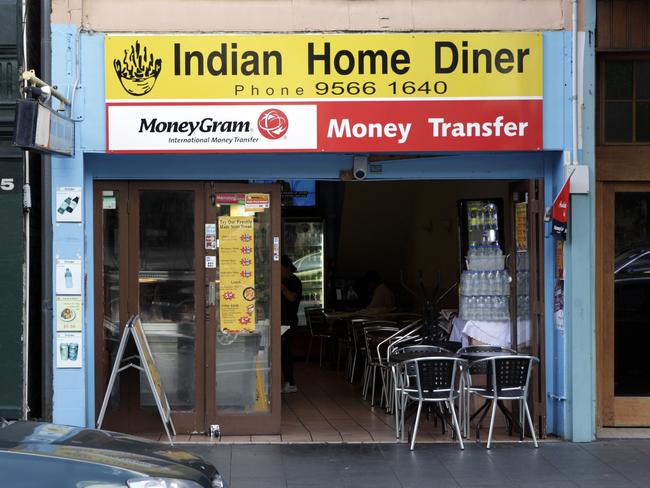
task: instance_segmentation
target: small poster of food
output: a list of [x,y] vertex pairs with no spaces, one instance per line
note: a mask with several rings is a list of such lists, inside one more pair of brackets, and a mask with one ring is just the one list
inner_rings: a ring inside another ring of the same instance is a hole
[[57,332],[82,331],[83,318],[82,309],[82,300],[81,296],[56,296],[56,328]]

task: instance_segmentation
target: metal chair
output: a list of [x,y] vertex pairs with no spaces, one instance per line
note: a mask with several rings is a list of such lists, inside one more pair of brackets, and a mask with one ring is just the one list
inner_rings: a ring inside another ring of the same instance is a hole
[[[499,401],[506,400],[519,401],[521,410],[525,413],[528,422],[535,447],[538,445],[527,401],[529,384],[533,365],[540,360],[534,356],[514,355],[499,356],[481,359],[470,364],[470,368],[476,367],[481,368],[485,367],[488,375],[488,385],[484,387],[471,386],[468,391],[470,395],[474,394],[492,402],[492,410],[488,437],[487,448],[491,448],[491,442],[497,405]],[[521,440],[525,435],[525,424],[521,418]]]
[[[445,353],[450,354],[450,351],[437,346],[413,344],[406,345],[402,342],[389,348],[388,359],[391,365],[391,370],[393,378],[393,393],[394,397],[393,402],[395,406],[395,426],[396,438],[403,438],[403,433],[404,429],[402,412],[405,404],[410,382],[414,377],[414,367],[403,368],[402,364],[396,363],[391,359],[392,356],[404,353],[412,353],[419,354],[423,357],[428,357],[435,356],[440,353]],[[418,336],[411,339],[418,340]]]
[[[466,357],[464,358],[468,360],[468,365],[463,372],[462,380],[463,406],[461,414],[462,418],[462,425],[464,436],[468,438],[470,424],[471,420],[486,411],[490,404],[488,399],[475,413],[470,416],[470,399],[469,391],[473,388],[485,389],[485,385],[479,385],[473,386],[471,375],[485,375],[487,372],[487,363],[479,363]],[[516,351],[512,349],[499,346],[485,345],[473,345],[460,348],[455,353],[460,357],[464,357],[464,355],[476,353],[485,354],[500,354],[517,355]],[[477,440],[480,436],[480,421],[477,427],[476,432]],[[482,415],[481,420],[485,417]]]
[[410,450],[414,449],[423,403],[444,403],[448,408],[451,414],[452,424],[462,451],[464,446],[454,405],[454,401],[460,396],[460,392],[456,385],[457,374],[464,360],[453,357],[437,357],[433,356],[409,360],[402,363],[406,378],[410,378],[409,368],[414,378],[414,385],[410,384],[403,389],[405,393],[405,403],[401,411],[402,425],[406,404],[409,400],[418,402],[417,410],[410,445]]
[[334,336],[328,330],[324,309],[317,307],[307,307],[305,310],[306,321],[309,329],[309,341],[306,362],[310,360],[313,339],[316,338],[320,341],[319,348],[319,366],[322,367],[323,347],[325,341],[333,340]]
[[375,387],[377,369],[382,367],[381,358],[377,346],[388,337],[399,331],[399,328],[395,326],[393,322],[367,322],[363,329],[366,358],[366,364],[364,372],[363,393],[364,399],[367,399],[368,390],[372,384],[371,406],[374,405]]

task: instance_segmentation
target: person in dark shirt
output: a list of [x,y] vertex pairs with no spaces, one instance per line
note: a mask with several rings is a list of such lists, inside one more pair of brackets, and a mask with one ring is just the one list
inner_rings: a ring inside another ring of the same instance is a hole
[[282,346],[281,350],[282,360],[282,368],[285,382],[282,389],[283,393],[288,393],[297,392],[293,371],[293,356],[292,354],[295,331],[298,325],[298,312],[302,294],[302,283],[299,278],[295,275],[296,268],[288,256],[283,255],[281,259],[281,324],[290,327],[282,336]]

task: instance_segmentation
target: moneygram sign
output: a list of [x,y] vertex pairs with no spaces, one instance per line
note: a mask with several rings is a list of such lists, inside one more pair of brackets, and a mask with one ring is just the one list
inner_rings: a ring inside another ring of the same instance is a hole
[[107,152],[371,152],[541,150],[543,129],[542,33],[437,33],[431,34],[235,35],[158,36],[154,35],[106,36],[105,47],[107,126]]

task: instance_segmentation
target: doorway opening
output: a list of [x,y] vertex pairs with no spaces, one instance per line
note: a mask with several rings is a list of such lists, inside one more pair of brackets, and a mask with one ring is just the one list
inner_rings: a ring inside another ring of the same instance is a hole
[[[305,313],[314,308],[344,312],[367,309],[373,293],[366,285],[372,271],[392,294],[392,312],[422,317],[427,301],[446,292],[436,307],[448,320],[450,339],[479,343],[498,341],[543,360],[536,369],[532,392],[535,425],[543,436],[545,419],[543,348],[543,273],[541,181],[315,181],[303,182],[96,182],[94,191],[96,404],[100,406],[122,327],[131,314],[140,314],[169,399],[177,431],[193,437],[203,435],[218,423],[224,436],[251,442],[274,440],[293,442],[366,442],[395,440],[392,416],[362,398],[359,383],[364,364],[360,354],[351,383],[348,360],[353,355],[344,320],[331,320],[328,337],[315,337]],[[298,393],[281,394],[280,255],[289,255],[303,284],[299,320],[293,347]],[[161,431],[151,394],[139,374],[125,375],[113,391],[105,426],[122,431],[141,433]],[[504,255],[498,269],[470,270],[474,283],[502,290],[459,295],[458,285],[468,272],[468,254],[489,249]],[[242,298],[228,295],[224,284],[243,287]],[[240,308],[247,311],[249,322],[233,326]],[[252,258],[238,256],[235,264],[227,253],[247,251]],[[248,276],[239,269],[248,258],[252,267]],[[228,251],[233,231],[241,242]],[[252,287],[233,278],[235,270],[241,279],[252,279]],[[426,427],[434,440],[438,427]]]

